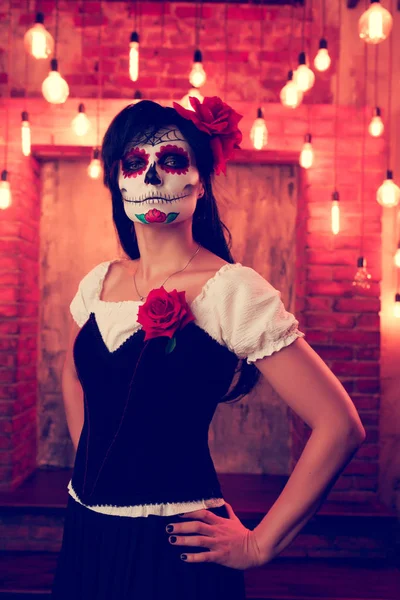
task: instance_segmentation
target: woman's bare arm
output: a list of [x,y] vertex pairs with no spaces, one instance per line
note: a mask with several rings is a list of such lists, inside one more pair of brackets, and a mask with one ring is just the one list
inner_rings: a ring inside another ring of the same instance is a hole
[[304,339],[299,338],[289,346],[254,363],[281,397],[302,420],[307,423],[312,430],[310,437],[286,485],[274,504],[253,532],[262,557],[267,562],[281,553],[293,540],[321,505],[344,469],[365,439],[365,431],[354,405],[341,384],[323,361]]
[[62,372],[62,388],[63,398],[67,422],[70,434],[75,450],[77,450],[79,440],[83,426],[84,418],[84,413],[83,390],[77,375],[73,358],[73,344],[80,329],[71,316],[70,321],[70,336],[65,360]]

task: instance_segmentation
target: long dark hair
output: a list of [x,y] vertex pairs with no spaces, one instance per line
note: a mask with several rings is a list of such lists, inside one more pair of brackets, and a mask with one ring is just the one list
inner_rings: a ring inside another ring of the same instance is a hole
[[[197,167],[205,192],[203,196],[198,199],[192,222],[192,233],[194,241],[229,263],[235,262],[231,253],[232,237],[230,231],[220,219],[217,203],[212,190],[212,177],[214,176],[213,159],[210,143],[210,136],[196,127],[193,122],[180,116],[174,108],[164,107],[153,101],[143,100],[126,107],[114,117],[105,134],[102,145],[101,153],[104,169],[104,184],[111,191],[113,220],[123,250],[132,259],[140,258],[140,254],[134,227],[132,222],[125,212],[121,193],[118,182],[119,163],[129,142],[138,137],[143,144],[148,140],[161,128],[173,125],[177,127],[193,150]],[[239,401],[254,388],[260,378],[260,373],[255,365],[247,363],[245,359],[239,360],[235,375],[239,374],[234,385],[220,402]],[[229,238],[227,244],[225,232]]]

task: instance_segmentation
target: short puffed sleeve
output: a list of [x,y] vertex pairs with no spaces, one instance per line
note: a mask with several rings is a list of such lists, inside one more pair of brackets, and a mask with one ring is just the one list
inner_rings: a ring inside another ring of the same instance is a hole
[[79,283],[77,291],[70,304],[70,311],[73,318],[80,328],[82,327],[89,317],[94,301],[97,299],[100,287],[110,261],[106,261],[97,265],[84,276]]
[[230,268],[226,270],[223,277],[219,278],[214,298],[221,337],[225,345],[241,359],[245,359],[248,364],[278,351],[294,342],[297,338],[306,336],[298,328],[299,323],[293,314],[287,311],[281,299],[281,292],[275,288],[255,270],[237,263]]

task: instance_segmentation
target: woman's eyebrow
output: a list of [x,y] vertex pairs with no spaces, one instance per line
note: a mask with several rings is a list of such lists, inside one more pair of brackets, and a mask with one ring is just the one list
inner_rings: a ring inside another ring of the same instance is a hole
[[167,145],[162,147],[156,154],[157,157],[159,157],[166,154],[172,154],[172,153],[185,158],[189,160],[189,154],[186,149],[183,148],[179,146],[169,144]]
[[142,148],[134,147],[132,147],[126,151],[122,157],[122,160],[126,160],[132,157],[139,158],[144,159],[142,160],[147,161],[149,157],[149,154]]

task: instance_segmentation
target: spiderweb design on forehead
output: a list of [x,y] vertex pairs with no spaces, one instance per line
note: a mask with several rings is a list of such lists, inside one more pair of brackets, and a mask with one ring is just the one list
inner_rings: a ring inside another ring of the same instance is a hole
[[133,146],[137,145],[146,144],[154,146],[164,143],[168,142],[177,141],[187,142],[177,128],[161,128],[154,134],[149,138],[146,132],[141,135],[135,137],[127,146],[127,150]]

